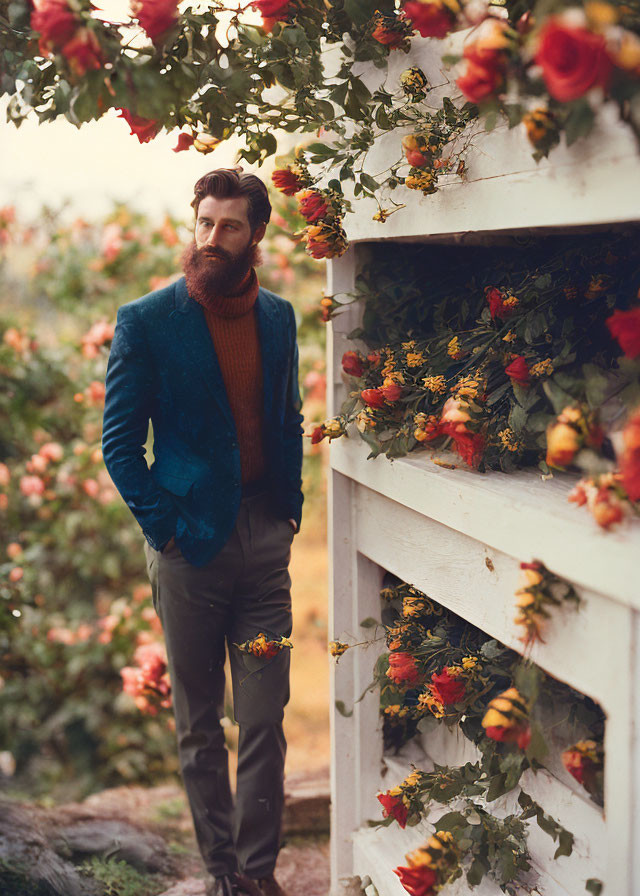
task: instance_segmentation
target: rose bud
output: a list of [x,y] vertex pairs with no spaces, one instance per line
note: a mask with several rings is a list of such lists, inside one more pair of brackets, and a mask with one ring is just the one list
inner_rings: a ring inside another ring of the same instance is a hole
[[547,445],[546,463],[552,467],[565,467],[571,464],[580,447],[580,438],[576,429],[565,423],[556,423],[549,426],[546,433]]
[[362,359],[358,352],[354,351],[346,351],[342,357],[342,367],[345,373],[354,377],[360,377],[363,373],[363,366]]
[[391,403],[397,401],[402,394],[402,387],[396,383],[391,383],[380,387],[379,391],[383,394],[385,399]]
[[380,389],[366,389],[361,392],[361,397],[364,402],[371,407],[380,409],[384,407],[385,403],[384,397]]

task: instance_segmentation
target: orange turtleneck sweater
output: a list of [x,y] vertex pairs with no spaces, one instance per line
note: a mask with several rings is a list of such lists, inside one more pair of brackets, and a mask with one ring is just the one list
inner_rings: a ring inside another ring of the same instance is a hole
[[221,370],[238,437],[243,485],[259,479],[266,473],[263,439],[263,391],[261,353],[255,304],[258,293],[258,279],[252,268],[236,294],[227,296],[208,296],[206,305],[201,302]]

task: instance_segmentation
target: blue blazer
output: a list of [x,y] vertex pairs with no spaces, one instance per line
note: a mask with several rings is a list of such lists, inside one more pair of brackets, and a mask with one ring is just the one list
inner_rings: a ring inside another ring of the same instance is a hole
[[[102,442],[103,460],[115,485],[138,522],[150,546],[160,551],[173,535],[184,557],[195,566],[203,566],[220,551],[233,530],[241,499],[241,465],[237,434],[218,360],[202,307],[189,296],[184,277],[173,284],[119,307],[107,370]],[[301,489],[302,437],[295,316],[291,303],[260,287],[256,304],[263,373],[263,431],[269,490],[275,515],[284,519],[292,518],[300,525],[303,497]],[[144,457],[150,419],[152,424],[154,462],[149,469]]]

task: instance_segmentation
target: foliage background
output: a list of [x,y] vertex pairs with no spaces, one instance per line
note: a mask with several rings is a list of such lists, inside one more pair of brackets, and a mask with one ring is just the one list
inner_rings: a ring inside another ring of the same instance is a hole
[[[11,207],[0,211],[0,241],[4,249],[0,272],[0,527],[0,687],[3,711],[0,721],[0,763],[4,784],[19,792],[77,797],[104,786],[127,782],[155,782],[177,772],[171,711],[143,715],[122,689],[120,670],[131,663],[137,645],[160,639],[158,621],[151,606],[139,528],[111,482],[103,464],[100,449],[104,378],[109,349],[109,331],[118,307],[180,273],[180,251],[190,238],[189,222],[167,216],[152,216],[117,204],[105,218],[90,221],[70,217],[67,210],[44,206],[32,221],[19,219]],[[294,572],[307,566],[315,584],[301,597],[296,621],[299,651],[311,654],[311,666],[305,674],[317,682],[314,694],[299,677],[293,688],[290,737],[315,765],[326,761],[326,651],[325,646],[323,452],[305,440],[305,543],[298,549],[307,559],[293,557],[294,578],[305,591],[309,581]],[[300,378],[309,420],[322,414],[325,390],[323,328],[317,310],[323,276],[322,266],[310,261],[290,240],[292,210],[288,201],[276,195],[270,236],[265,240],[260,282],[294,302],[299,325]],[[236,739],[228,727],[230,745]]]

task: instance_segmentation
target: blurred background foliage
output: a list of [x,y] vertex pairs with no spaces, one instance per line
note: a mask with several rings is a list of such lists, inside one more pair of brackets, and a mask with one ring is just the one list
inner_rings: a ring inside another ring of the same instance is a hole
[[[121,669],[131,665],[137,648],[162,639],[145,572],[142,532],[109,479],[100,450],[105,374],[117,308],[180,275],[180,254],[191,238],[191,221],[165,216],[158,221],[120,204],[103,220],[72,219],[67,209],[43,207],[34,221],[21,221],[10,206],[0,210],[0,633],[0,782],[21,794],[77,798],[102,787],[126,783],[148,783],[178,773],[171,711],[150,702],[137,703],[123,688]],[[307,424],[323,416],[325,391],[324,330],[319,311],[325,267],[309,258],[289,234],[295,230],[295,201],[273,195],[274,212],[259,271],[261,284],[293,302],[299,323],[300,375]],[[324,525],[323,450],[304,439],[305,526]]]

